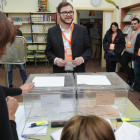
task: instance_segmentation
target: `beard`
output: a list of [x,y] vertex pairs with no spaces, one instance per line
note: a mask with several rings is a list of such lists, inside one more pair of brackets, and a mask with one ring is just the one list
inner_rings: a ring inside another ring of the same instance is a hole
[[68,25],[72,25],[70,24],[73,22],[73,18],[72,21],[70,23],[64,22],[66,21],[62,19],[60,15],[60,20],[64,23]]

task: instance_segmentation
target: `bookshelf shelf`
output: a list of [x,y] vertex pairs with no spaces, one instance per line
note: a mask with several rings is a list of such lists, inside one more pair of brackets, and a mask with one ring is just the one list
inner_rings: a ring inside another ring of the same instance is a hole
[[32,42],[35,44],[44,44],[45,43],[46,44],[48,42]]
[[26,44],[32,44],[32,42],[26,42]]
[[22,34],[31,34],[31,32],[22,32]]
[[131,23],[131,21],[123,21],[121,22],[127,23]]
[[31,32],[34,34],[47,34],[49,32]]
[[34,24],[56,24],[56,22],[31,22]]
[[55,12],[30,12],[33,14],[55,14]]
[[22,22],[22,24],[30,24],[30,22]]

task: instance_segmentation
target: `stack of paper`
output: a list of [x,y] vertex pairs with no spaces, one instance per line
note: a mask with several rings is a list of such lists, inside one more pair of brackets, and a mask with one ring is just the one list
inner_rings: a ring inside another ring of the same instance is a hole
[[81,84],[92,85],[111,85],[111,84],[107,77],[106,76],[94,75],[77,75],[77,84]]
[[119,112],[119,110],[114,108],[111,108],[113,107],[109,105],[105,106],[96,106],[96,102],[94,101],[82,101],[79,105],[79,111],[84,114],[87,115],[96,115],[100,117],[106,118],[119,117],[120,117]]
[[35,87],[64,87],[64,83],[65,77],[64,76],[61,76],[57,77],[35,77],[32,82],[36,83],[35,84]]
[[[46,135],[47,131],[47,126],[42,126],[29,128],[29,125],[30,127],[32,123],[36,123],[34,122],[28,122],[27,124],[26,122],[26,126],[25,124],[24,130],[22,135],[31,136],[37,136],[42,135]],[[46,123],[47,123],[47,122],[46,121]]]
[[64,129],[59,129],[61,130],[58,130],[50,134],[53,139],[56,140],[60,140],[62,131]]
[[130,124],[126,122],[123,122],[122,126],[117,130],[115,134],[116,138],[116,140],[140,140],[140,128],[137,127]]

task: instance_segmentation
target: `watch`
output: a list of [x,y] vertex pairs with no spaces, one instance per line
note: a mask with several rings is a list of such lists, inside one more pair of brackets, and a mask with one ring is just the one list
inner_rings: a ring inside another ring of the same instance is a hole
[[101,4],[101,0],[91,0],[91,4],[94,6],[99,6]]

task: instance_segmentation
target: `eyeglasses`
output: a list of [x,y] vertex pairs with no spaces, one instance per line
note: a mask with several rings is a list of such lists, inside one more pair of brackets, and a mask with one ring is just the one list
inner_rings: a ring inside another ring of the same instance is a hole
[[67,16],[69,13],[69,15],[73,15],[74,13],[74,11],[68,11],[70,12],[65,11],[64,12],[60,12],[60,14],[64,14],[62,15]]

